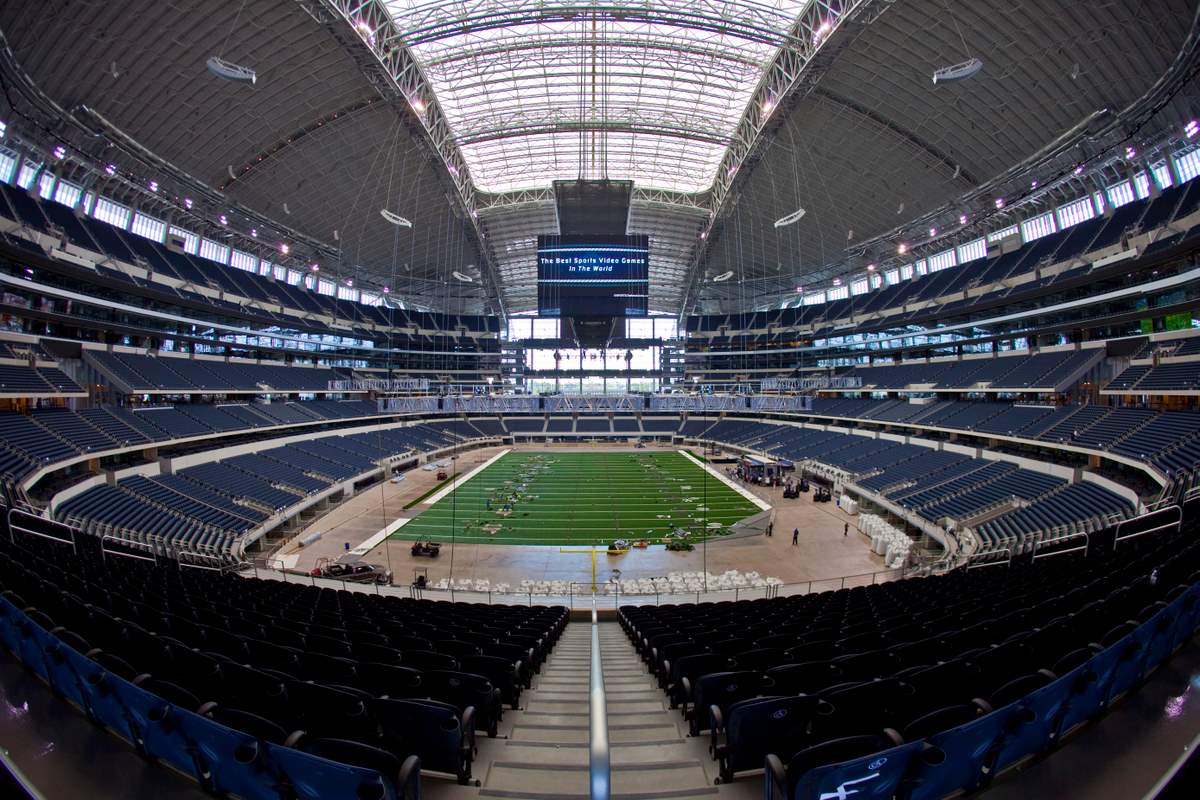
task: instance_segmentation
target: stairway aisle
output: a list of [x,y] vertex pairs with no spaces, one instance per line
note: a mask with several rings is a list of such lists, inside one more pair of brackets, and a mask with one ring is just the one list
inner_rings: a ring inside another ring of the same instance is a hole
[[[432,778],[423,781],[424,796],[438,800],[472,797],[511,798],[515,800],[588,799],[590,623],[570,622],[534,683],[534,688],[523,693],[521,711],[507,710],[497,740],[480,735],[473,776],[482,781],[482,788],[451,786]],[[715,765],[707,755],[708,737],[688,738],[681,714],[667,707],[666,700],[617,622],[600,623],[601,652],[605,681],[611,759],[613,800],[650,800],[654,798],[747,800],[760,797],[759,779],[747,778],[728,786],[714,786]]]

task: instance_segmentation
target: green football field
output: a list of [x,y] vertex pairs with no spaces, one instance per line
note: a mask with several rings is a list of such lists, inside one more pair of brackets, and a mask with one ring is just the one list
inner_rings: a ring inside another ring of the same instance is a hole
[[443,542],[531,545],[583,545],[606,544],[615,538],[646,539],[655,544],[678,527],[694,532],[695,541],[706,528],[719,536],[724,527],[761,511],[756,505],[679,453],[582,453],[510,452],[466,481],[393,534],[392,538]]

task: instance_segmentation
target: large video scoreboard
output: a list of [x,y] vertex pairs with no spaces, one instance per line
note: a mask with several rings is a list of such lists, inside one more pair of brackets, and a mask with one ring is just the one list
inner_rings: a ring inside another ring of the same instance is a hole
[[538,295],[539,315],[579,317],[596,316],[645,316],[648,312],[648,237],[644,235],[624,236],[582,236],[544,235],[538,237]]

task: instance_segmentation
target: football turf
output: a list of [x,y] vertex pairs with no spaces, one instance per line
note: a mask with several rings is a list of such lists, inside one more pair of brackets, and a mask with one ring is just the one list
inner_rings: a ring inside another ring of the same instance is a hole
[[[726,526],[759,512],[759,507],[679,453],[585,453],[509,452],[466,481],[391,535],[395,539],[522,545],[604,545],[616,538],[649,540],[654,545],[675,528],[693,530],[695,542],[706,525],[717,535]],[[506,506],[512,511],[506,517],[503,512]]]

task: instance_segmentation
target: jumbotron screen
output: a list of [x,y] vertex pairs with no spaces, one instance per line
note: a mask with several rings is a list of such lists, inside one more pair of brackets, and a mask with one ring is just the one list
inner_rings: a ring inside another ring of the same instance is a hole
[[622,236],[580,236],[544,235],[538,237],[538,302],[540,316],[645,316],[648,312],[648,237],[644,235]]

